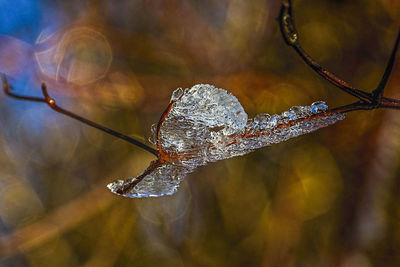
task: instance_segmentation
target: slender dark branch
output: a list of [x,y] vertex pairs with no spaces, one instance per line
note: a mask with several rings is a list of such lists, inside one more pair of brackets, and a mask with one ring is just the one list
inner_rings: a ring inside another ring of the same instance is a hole
[[343,80],[338,77],[333,73],[327,70],[320,65],[305,52],[301,46],[299,42],[299,36],[297,31],[295,27],[294,19],[292,11],[292,4],[291,0],[282,0],[282,6],[280,12],[279,19],[280,29],[285,42],[290,46],[294,48],[298,55],[302,58],[304,62],[325,79],[340,89],[355,97],[368,103],[370,100],[367,93],[353,87]]
[[400,109],[400,102],[399,100],[383,97],[380,102],[379,107],[380,108]]
[[334,108],[330,110],[329,111],[329,112],[340,113],[347,113],[352,111],[369,110],[373,109],[373,107],[369,104],[362,101],[358,101],[351,104],[346,105]]
[[16,94],[11,92],[12,88],[9,84],[7,80],[5,75],[2,76],[3,90],[5,94],[16,99],[20,100],[40,102],[46,103],[54,110],[60,113],[75,119],[88,125],[92,127],[96,128],[116,137],[135,145],[149,152],[158,157],[158,152],[154,149],[139,141],[131,137],[127,136],[108,128],[91,121],[75,114],[60,107],[56,104],[55,100],[50,97],[47,91],[46,85],[43,82],[42,87],[42,91],[44,98],[27,96]]
[[60,113],[75,119],[90,126],[98,129],[116,137],[135,145],[151,153],[157,157],[158,157],[158,152],[154,149],[139,141],[131,137],[127,136],[108,128],[89,120],[62,108],[57,105],[54,99],[50,97],[47,91],[46,85],[43,82],[42,87],[42,91],[45,98],[45,102],[54,110]]
[[142,174],[137,177],[132,181],[128,183],[123,185],[122,187],[117,189],[114,193],[116,193],[120,195],[122,195],[126,194],[131,190],[148,175],[152,172],[163,163],[159,160],[154,160],[150,165]]
[[45,98],[27,96],[19,95],[12,92],[10,91],[13,89],[8,82],[5,75],[3,75],[2,78],[3,90],[5,94],[16,99],[23,100],[39,102],[46,102]]
[[396,55],[400,41],[400,28],[391,54],[391,55],[389,59],[385,70],[380,82],[379,83],[377,87],[373,92],[373,94],[379,96],[379,97],[383,96],[384,89],[387,83],[389,78],[392,71],[396,56]]
[[381,101],[378,106],[370,103],[366,103],[362,101],[358,101],[351,104],[342,106],[329,110],[329,111],[337,113],[347,113],[353,111],[366,110],[370,110],[378,108],[400,109],[400,101],[398,100],[385,97],[382,97]]
[[294,18],[292,10],[292,0],[282,0],[282,6],[280,12],[279,19],[280,29],[285,42],[294,49],[307,65],[309,66],[326,80],[347,93],[359,99],[360,101],[344,106],[333,109],[332,112],[347,112],[359,110],[368,110],[380,108],[400,109],[400,100],[389,98],[383,96],[384,89],[391,73],[400,41],[400,29],[390,57],[380,83],[372,93],[362,91],[353,87],[346,82],[339,78],[334,74],[325,69],[310,57],[300,46],[298,33],[295,27]]

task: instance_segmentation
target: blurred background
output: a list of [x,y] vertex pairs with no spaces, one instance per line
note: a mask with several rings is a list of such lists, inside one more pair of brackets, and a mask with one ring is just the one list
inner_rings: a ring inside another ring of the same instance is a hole
[[[174,196],[149,199],[129,199],[112,194],[105,186],[114,179],[134,177],[143,171],[154,157],[149,153],[52,111],[45,104],[20,101],[0,95],[0,266],[175,266],[400,266],[400,112],[382,110],[350,113],[345,120],[311,134],[256,151],[248,155],[218,162],[199,168],[187,177]],[[0,72],[6,74],[17,93],[40,96],[40,82],[47,82],[50,93],[62,107],[149,144],[150,128],[159,118],[169,101],[172,91],[178,87],[190,87],[197,83],[210,83],[230,91],[236,96],[251,117],[258,113],[279,113],[294,105],[308,105],[317,100],[326,100],[331,107],[347,104],[354,100],[317,76],[282,40],[276,20],[280,4],[280,0],[175,0],[171,1],[151,0],[92,1],[0,0]],[[294,9],[302,46],[321,64],[358,88],[371,91],[380,79],[400,25],[400,2],[395,0],[297,0]],[[385,95],[400,98],[400,70],[397,62]]]

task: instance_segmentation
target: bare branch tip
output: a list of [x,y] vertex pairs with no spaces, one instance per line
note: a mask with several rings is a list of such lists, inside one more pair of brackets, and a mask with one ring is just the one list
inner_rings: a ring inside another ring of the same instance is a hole
[[286,8],[287,8],[291,5],[291,1],[289,0],[282,0],[282,5]]
[[44,98],[48,98],[49,96],[47,89],[47,87],[45,83],[42,83],[41,87],[43,95],[46,97]]
[[2,77],[2,82],[4,90],[7,90],[8,91],[10,87],[10,86],[7,80],[6,75],[3,74]]
[[46,103],[52,108],[56,107],[56,102],[53,98],[52,99],[48,93],[46,84],[44,83],[43,82],[41,86],[43,95],[45,98]]
[[2,80],[3,90],[6,95],[11,95],[10,91],[11,91],[12,88],[10,84],[9,84],[5,75],[2,75]]

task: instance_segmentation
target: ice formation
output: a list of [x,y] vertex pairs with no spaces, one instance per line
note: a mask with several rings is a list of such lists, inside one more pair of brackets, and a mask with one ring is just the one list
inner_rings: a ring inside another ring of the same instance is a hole
[[170,104],[165,114],[161,119],[157,127],[153,129],[154,139],[159,149],[159,158],[151,164],[149,168],[138,177],[125,180],[118,180],[107,185],[112,192],[128,197],[155,197],[174,194],[178,189],[179,184],[183,178],[197,167],[212,162],[246,154],[259,148],[284,141],[294,137],[312,132],[320,128],[331,125],[344,118],[345,114],[328,111],[328,107],[324,101],[315,102],[309,106],[295,106],[280,114],[270,115],[266,113],[260,114],[250,119],[235,96],[223,89],[216,88],[212,85],[198,84],[189,89],[183,90],[179,88],[173,92]]

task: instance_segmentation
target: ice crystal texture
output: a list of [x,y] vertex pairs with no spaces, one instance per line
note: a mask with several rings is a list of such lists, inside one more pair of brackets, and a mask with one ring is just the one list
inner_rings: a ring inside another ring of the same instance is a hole
[[[171,98],[172,106],[165,118],[161,123],[159,134],[153,139],[158,140],[162,154],[171,155],[169,160],[144,177],[137,185],[123,195],[129,197],[144,197],[170,195],[176,192],[183,177],[199,166],[216,161],[246,154],[256,149],[276,143],[282,142],[294,137],[312,132],[320,128],[331,125],[344,118],[344,114],[327,112],[328,107],[324,101],[315,102],[309,106],[295,106],[280,114],[271,115],[264,113],[249,119],[243,108],[235,96],[223,89],[219,89],[207,84],[200,84],[185,90],[180,89],[175,90]],[[119,188],[133,181],[137,178],[133,178],[123,181],[119,180],[107,186],[116,193]]]
[[[170,163],[166,163],[154,169],[151,173],[147,175],[135,186],[126,194],[122,194],[125,196],[134,198],[153,197],[157,197],[166,195],[170,195],[176,192],[179,186],[179,184],[184,177],[191,169],[188,168],[180,164]],[[124,180],[118,180],[114,182],[109,184],[108,187],[113,193],[118,193],[117,190],[135,181],[138,178],[131,178]]]

